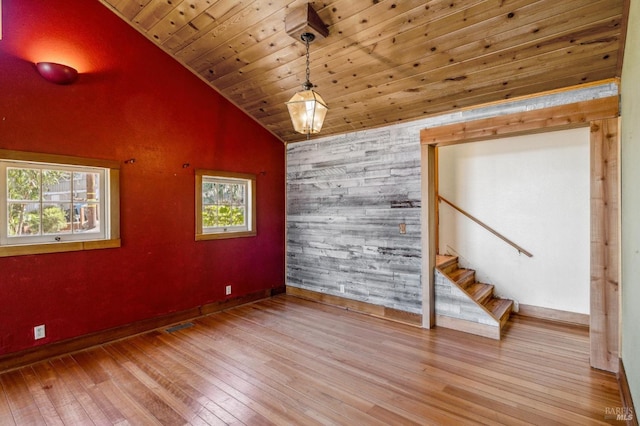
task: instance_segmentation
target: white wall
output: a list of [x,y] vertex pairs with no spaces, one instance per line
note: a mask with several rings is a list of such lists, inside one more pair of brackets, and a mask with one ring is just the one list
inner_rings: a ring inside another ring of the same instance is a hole
[[640,3],[631,2],[621,87],[622,97],[621,186],[622,234],[621,238],[622,250],[621,286],[622,308],[622,357],[636,410],[640,409],[640,119],[640,53],[638,49],[640,45]]
[[589,128],[576,129],[444,147],[439,150],[439,194],[481,220],[534,255],[530,259],[445,204],[440,202],[440,252],[459,254],[464,265],[476,270],[479,281],[495,284],[497,294],[524,304],[579,313],[589,314],[590,251],[590,201]]

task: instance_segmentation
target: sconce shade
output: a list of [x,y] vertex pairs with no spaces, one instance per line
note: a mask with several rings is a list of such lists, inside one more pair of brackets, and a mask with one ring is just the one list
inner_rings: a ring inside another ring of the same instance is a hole
[[296,132],[309,135],[319,133],[322,127],[328,108],[321,96],[313,90],[305,90],[296,93],[286,104],[287,105],[294,129]]
[[78,74],[77,70],[69,66],[51,62],[38,62],[36,67],[41,76],[48,81],[56,84],[65,85],[71,84],[77,80]]

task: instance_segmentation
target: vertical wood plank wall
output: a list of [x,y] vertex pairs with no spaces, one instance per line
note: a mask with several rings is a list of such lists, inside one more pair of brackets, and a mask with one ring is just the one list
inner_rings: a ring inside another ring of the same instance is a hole
[[595,120],[591,122],[591,285],[591,302],[590,329],[591,341],[599,343],[591,345],[591,365],[600,369],[617,372],[619,367],[619,335],[618,328],[619,306],[619,264],[618,260],[619,246],[619,202],[618,198],[619,178],[619,119]]
[[[420,202],[421,198],[420,159],[420,144],[409,134],[388,129],[381,129],[336,138],[291,144],[287,148],[287,285],[417,314],[421,314],[421,255]],[[400,233],[400,224],[406,224],[406,234]]]

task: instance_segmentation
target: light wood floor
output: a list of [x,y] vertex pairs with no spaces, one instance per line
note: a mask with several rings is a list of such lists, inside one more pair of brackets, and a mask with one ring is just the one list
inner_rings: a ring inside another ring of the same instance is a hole
[[440,424],[493,424],[584,425],[616,422],[607,418],[606,409],[622,406],[614,375],[590,369],[588,361],[588,330],[514,317],[501,342],[443,329],[424,330],[283,295],[195,320],[192,327],[172,332],[159,330],[1,374],[0,379],[0,425],[112,425],[153,425],[283,424],[302,425],[325,424],[365,425]]

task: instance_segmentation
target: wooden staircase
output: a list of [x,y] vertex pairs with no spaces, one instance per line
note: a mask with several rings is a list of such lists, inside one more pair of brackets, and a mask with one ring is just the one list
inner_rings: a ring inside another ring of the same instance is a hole
[[494,285],[476,282],[475,270],[460,268],[458,264],[458,258],[454,256],[437,256],[436,263],[436,295],[435,299],[436,317],[436,325],[457,330],[492,338],[499,340],[513,308],[514,302],[508,299],[497,298],[494,294]]

